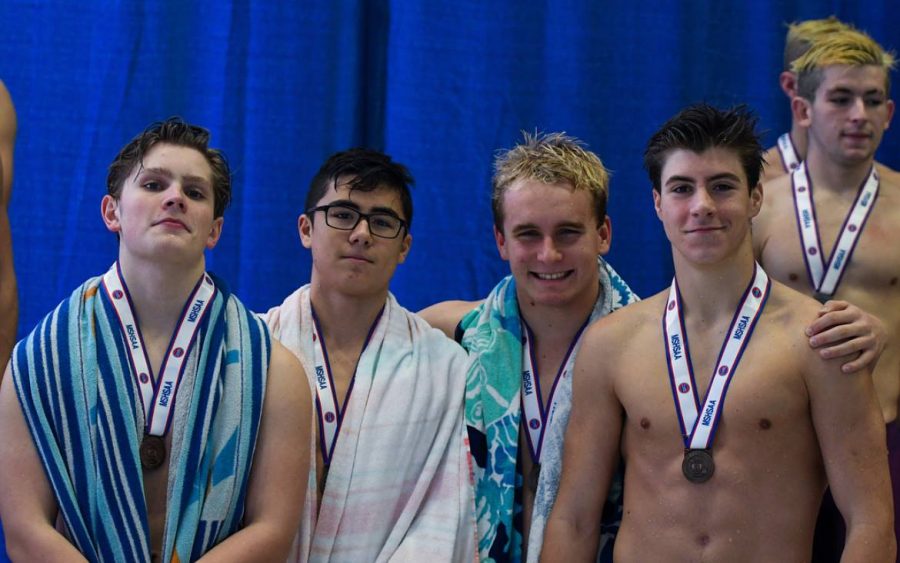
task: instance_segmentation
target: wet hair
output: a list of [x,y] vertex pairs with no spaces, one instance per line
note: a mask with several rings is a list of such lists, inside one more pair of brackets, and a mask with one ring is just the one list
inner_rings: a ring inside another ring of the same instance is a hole
[[313,208],[325,195],[329,187],[337,188],[336,181],[342,177],[347,177],[351,192],[355,190],[369,192],[379,188],[387,188],[396,192],[400,197],[402,210],[408,231],[412,224],[413,208],[410,187],[415,181],[406,166],[392,160],[390,156],[378,151],[362,148],[353,148],[331,155],[324,163],[310,182],[305,204],[305,210]]
[[591,195],[598,226],[605,220],[609,186],[609,174],[598,156],[585,148],[581,141],[562,132],[545,134],[523,132],[523,141],[511,149],[497,153],[494,165],[495,171],[492,182],[492,208],[495,227],[502,232],[504,220],[503,196],[517,180],[535,180],[548,184],[567,182],[577,191],[584,190]]
[[108,194],[119,200],[126,179],[134,172],[136,167],[143,167],[143,159],[151,149],[160,144],[166,144],[194,149],[203,155],[213,172],[211,178],[213,191],[214,217],[221,217],[231,200],[231,177],[228,163],[222,151],[209,147],[210,132],[205,128],[187,123],[180,117],[172,117],[165,120],[151,124],[122,148],[108,168],[107,185]]
[[830,34],[814,43],[807,52],[792,63],[792,69],[797,75],[797,94],[810,101],[814,100],[816,92],[824,79],[824,68],[831,66],[840,65],[855,66],[875,66],[885,69],[885,93],[889,95],[890,87],[889,73],[895,64],[895,58],[893,54],[886,51],[866,33],[860,30],[847,29]]
[[852,26],[841,21],[832,15],[827,18],[806,20],[789,24],[785,40],[783,59],[783,70],[790,71],[793,62],[807,52],[816,41],[825,37],[834,32],[853,28]]
[[756,130],[757,118],[746,106],[740,105],[727,110],[722,110],[704,103],[688,107],[666,122],[651,138],[644,153],[644,166],[647,171],[654,190],[661,191],[662,170],[668,157],[674,150],[683,149],[699,154],[711,148],[723,148],[731,151],[739,158],[751,190],[758,185],[763,164],[763,148]]

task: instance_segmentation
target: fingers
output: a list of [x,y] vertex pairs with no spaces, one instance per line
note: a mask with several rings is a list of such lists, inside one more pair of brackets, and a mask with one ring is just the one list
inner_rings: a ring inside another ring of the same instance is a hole
[[877,358],[876,354],[871,350],[867,350],[860,355],[857,359],[844,363],[841,367],[841,371],[846,374],[851,374],[867,368],[874,368],[874,363]]

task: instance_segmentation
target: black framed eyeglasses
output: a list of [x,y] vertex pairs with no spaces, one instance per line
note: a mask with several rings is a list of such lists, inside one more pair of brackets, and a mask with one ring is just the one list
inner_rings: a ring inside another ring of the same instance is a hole
[[406,222],[395,215],[383,212],[363,213],[357,209],[340,204],[335,204],[315,207],[307,210],[305,214],[310,215],[322,210],[325,214],[325,221],[328,226],[335,229],[349,231],[354,230],[362,219],[366,220],[370,233],[375,236],[387,239],[396,238],[406,227]]

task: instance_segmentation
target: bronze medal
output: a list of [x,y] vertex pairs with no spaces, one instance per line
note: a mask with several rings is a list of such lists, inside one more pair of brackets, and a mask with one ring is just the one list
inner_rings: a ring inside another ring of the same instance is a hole
[[534,464],[531,470],[529,475],[528,482],[529,487],[534,494],[537,490],[538,486],[541,467],[540,464]]
[[686,449],[682,466],[683,473],[689,482],[696,483],[703,483],[710,479],[716,469],[710,449]]
[[142,466],[145,470],[154,470],[160,467],[166,459],[166,446],[163,438],[159,436],[149,435],[145,435],[141,443],[139,453]]
[[815,292],[813,297],[819,302],[823,304],[832,298],[831,297],[831,296],[823,293],[817,292]]

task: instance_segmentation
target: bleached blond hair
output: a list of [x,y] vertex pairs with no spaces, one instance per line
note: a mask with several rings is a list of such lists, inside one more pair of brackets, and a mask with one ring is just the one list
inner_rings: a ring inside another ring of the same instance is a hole
[[797,74],[797,94],[809,100],[813,100],[817,89],[821,84],[825,67],[840,65],[853,66],[876,66],[885,70],[885,93],[889,95],[890,87],[889,72],[895,65],[894,54],[886,51],[866,33],[860,30],[847,29],[835,32],[815,42],[808,51],[792,63],[792,71]]
[[852,25],[846,24],[832,15],[827,18],[806,20],[789,24],[785,40],[783,59],[784,70],[791,70],[792,63],[808,51],[814,42],[827,36],[832,33],[848,29],[854,29]]
[[609,186],[609,173],[598,156],[587,149],[582,141],[563,132],[544,134],[523,132],[523,141],[511,149],[499,152],[495,158],[492,195],[492,209],[495,227],[502,232],[504,219],[503,206],[503,196],[516,181],[531,179],[548,184],[567,182],[577,191],[584,190],[591,194],[598,226],[605,220]]

